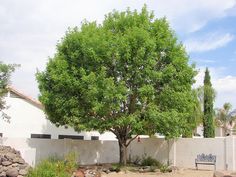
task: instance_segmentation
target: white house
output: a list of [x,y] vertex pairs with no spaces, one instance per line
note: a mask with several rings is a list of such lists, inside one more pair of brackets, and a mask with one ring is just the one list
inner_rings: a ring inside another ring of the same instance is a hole
[[48,120],[47,121],[46,116],[44,113],[42,104],[40,102],[29,97],[12,87],[9,87],[9,91],[5,98],[6,104],[8,108],[3,111],[10,117],[9,122],[0,118],[0,136],[5,137],[30,138],[37,138],[58,139],[69,138],[73,139],[94,140],[116,140],[115,135],[109,132],[102,134],[96,131],[76,133],[72,128],[68,127],[69,128],[61,127],[57,127]]
[[[204,129],[202,124],[200,124],[196,129],[196,133],[199,137],[203,137],[203,130],[204,132],[203,128]],[[218,127],[215,127],[215,137],[222,137],[223,136],[223,132],[222,128]]]

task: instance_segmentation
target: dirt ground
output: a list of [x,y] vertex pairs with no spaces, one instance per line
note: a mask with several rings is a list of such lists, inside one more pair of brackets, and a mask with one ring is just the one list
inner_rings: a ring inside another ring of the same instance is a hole
[[159,172],[147,173],[137,173],[129,172],[129,171],[125,173],[125,172],[114,173],[104,174],[103,173],[102,177],[156,177],[154,176],[161,177],[213,177],[213,171],[201,170],[184,169],[182,170],[170,173],[166,173],[164,174]]

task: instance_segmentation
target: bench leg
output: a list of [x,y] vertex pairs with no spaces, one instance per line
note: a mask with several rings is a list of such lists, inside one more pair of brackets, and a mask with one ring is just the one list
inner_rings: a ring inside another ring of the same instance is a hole
[[197,163],[196,162],[195,165],[197,171],[198,169]]

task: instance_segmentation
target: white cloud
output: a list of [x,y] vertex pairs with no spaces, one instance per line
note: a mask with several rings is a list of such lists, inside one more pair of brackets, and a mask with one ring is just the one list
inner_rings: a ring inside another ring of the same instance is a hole
[[122,1],[114,0],[115,1],[107,0],[85,0],[87,1],[79,0],[49,0],[41,0],[39,1],[25,0],[18,1],[14,0],[1,0],[0,7],[0,22],[1,26],[0,31],[0,60],[7,63],[18,63],[22,65],[20,69],[17,69],[12,78],[13,85],[36,98],[38,91],[34,75],[37,68],[44,69],[48,56],[53,56],[57,42],[62,37],[69,26],[71,27],[80,25],[81,21],[85,19],[92,21],[96,20],[101,22],[106,14],[114,9],[121,10],[125,10],[128,6],[132,9],[141,9],[141,8],[145,2],[149,9],[154,11],[157,17],[166,16],[173,28],[178,31],[185,32],[192,32],[200,29],[210,21],[219,18],[225,17],[231,9],[235,7],[236,0],[230,0],[225,1],[219,0],[183,0],[179,1],[173,0],[159,0],[155,1],[151,0],[145,0],[141,1],[133,0]]
[[171,22],[171,23],[175,29],[176,30],[188,32],[193,32],[198,30],[205,26],[208,22],[214,19],[217,19],[222,18],[228,15],[229,11],[235,7],[236,1],[234,0],[229,0],[225,1],[219,0],[190,0],[192,1],[187,0],[183,0],[179,1],[173,0],[165,1],[167,0],[159,0],[161,1],[157,1],[153,2],[151,7],[155,7],[156,11],[157,14],[166,16]]
[[211,33],[213,34],[209,34],[202,36],[204,37],[199,38],[195,38],[186,40],[184,43],[188,52],[203,52],[213,50],[222,47],[226,46],[226,45],[234,39],[234,35],[233,35],[229,33],[223,34],[215,33]]
[[[236,92],[235,94],[236,86],[236,76],[232,76],[228,75],[227,76],[223,76],[223,72],[224,72],[226,68],[209,68],[210,73],[211,77],[212,84],[214,89],[215,89],[217,94],[216,93],[215,107],[222,107],[222,105],[226,102],[230,102],[233,106],[233,108],[236,108]],[[200,70],[197,76],[195,77],[196,81],[195,85],[194,86],[195,88],[203,85],[203,83],[205,68],[200,68]]]
[[213,83],[214,88],[216,89],[217,93],[216,105],[219,105],[216,107],[222,107],[225,102],[230,102],[233,106],[234,110],[236,107],[236,92],[235,94],[236,86],[236,76],[232,76],[228,75],[228,76],[223,77],[216,80]]
[[226,76],[227,77],[217,79],[214,83],[216,89],[221,92],[235,92],[236,90],[236,78],[235,76],[231,76],[230,75]]
[[207,59],[203,59],[199,58],[201,59],[198,58],[196,59],[191,59],[194,61],[198,63],[200,62],[201,63],[212,64],[217,62],[215,60]]

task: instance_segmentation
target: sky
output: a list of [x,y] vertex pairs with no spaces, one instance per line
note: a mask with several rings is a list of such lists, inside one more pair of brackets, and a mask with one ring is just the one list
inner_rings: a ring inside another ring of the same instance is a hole
[[0,61],[9,64],[15,63],[22,65],[12,74],[11,83],[15,88],[32,97],[37,98],[39,94],[38,85],[35,79],[35,74],[37,70],[42,71],[44,70],[49,57],[54,56],[56,45],[65,34],[66,30],[70,27],[80,26],[83,20],[102,22],[105,15],[115,9],[119,11],[124,11],[128,7],[132,10],[136,9],[140,11],[145,3],[149,11],[153,11],[156,18],[166,17],[169,22],[171,27],[175,32],[179,40],[185,47],[190,59],[189,63],[195,63],[198,73],[194,87],[203,85],[204,70],[207,66],[209,68],[213,86],[217,93],[215,103],[215,107],[221,107],[226,102],[230,102],[236,109],[236,0],[152,0],[82,0],[42,0],[38,1],[32,0],[0,0]]

